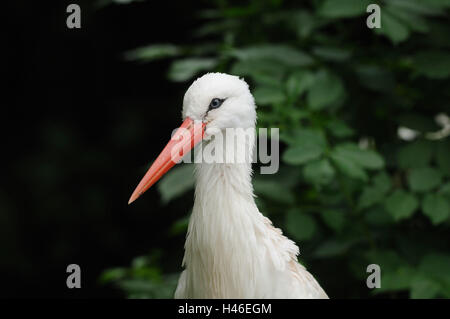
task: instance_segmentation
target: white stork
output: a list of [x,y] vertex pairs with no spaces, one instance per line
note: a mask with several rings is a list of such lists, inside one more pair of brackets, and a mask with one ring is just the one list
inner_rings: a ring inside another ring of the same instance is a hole
[[[251,160],[243,163],[198,163],[195,170],[196,182],[194,207],[190,218],[183,262],[185,269],[181,274],[175,294],[175,298],[329,298],[314,278],[297,260],[299,250],[295,243],[283,235],[281,230],[273,226],[270,220],[260,213],[255,203],[251,177],[252,173]],[[184,122],[152,165],[131,196],[129,203],[133,202],[150,187],[190,150],[203,139],[229,128],[255,128],[256,114],[254,99],[246,82],[238,77],[221,73],[209,73],[195,80],[184,95],[182,115]],[[245,140],[245,145],[240,145],[252,153],[255,142],[254,136]],[[203,143],[215,143],[215,139],[210,138]]]

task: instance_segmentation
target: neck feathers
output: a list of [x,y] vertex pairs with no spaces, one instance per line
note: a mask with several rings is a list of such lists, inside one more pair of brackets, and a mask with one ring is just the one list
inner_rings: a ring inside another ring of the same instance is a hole
[[[261,262],[257,260],[258,256],[257,239],[258,228],[262,227],[264,223],[264,218],[255,205],[251,177],[251,155],[250,160],[243,163],[214,163],[210,164],[202,163],[196,165],[196,178],[195,201],[192,215],[190,220],[185,249],[184,263],[188,269],[188,287],[192,288],[191,296],[195,298],[232,297],[237,298],[246,296],[241,293],[255,290],[256,280],[248,280],[257,272],[256,268]],[[254,139],[249,138],[244,146],[248,150],[253,150]],[[245,282],[249,286],[242,290]]]

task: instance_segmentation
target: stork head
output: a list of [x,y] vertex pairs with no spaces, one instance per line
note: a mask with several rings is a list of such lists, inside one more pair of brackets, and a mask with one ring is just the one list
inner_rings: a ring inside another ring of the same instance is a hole
[[185,93],[182,114],[184,120],[182,124],[140,182],[129,200],[129,204],[135,200],[155,183],[187,153],[206,136],[211,135],[228,128],[251,128],[255,126],[256,118],[256,113],[254,100],[247,83],[236,76],[222,73],[208,73],[194,81]]
[[222,73],[208,73],[194,81],[185,94],[183,102],[183,119],[188,118],[205,123],[206,135],[211,132],[228,128],[245,128],[254,127],[256,119],[255,103],[247,83],[243,80],[236,76]]

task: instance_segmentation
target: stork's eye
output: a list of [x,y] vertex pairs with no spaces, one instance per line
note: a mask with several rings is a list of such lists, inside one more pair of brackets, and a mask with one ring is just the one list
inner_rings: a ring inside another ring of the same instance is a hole
[[213,98],[210,103],[209,108],[208,110],[215,109],[221,106],[223,102],[226,99]]

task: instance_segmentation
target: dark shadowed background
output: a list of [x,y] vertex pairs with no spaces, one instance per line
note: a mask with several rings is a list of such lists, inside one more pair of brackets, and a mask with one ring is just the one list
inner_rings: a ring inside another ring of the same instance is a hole
[[[161,41],[188,42],[190,29],[198,23],[193,18],[195,6],[182,2],[175,6],[169,2],[141,3],[137,5],[109,5],[97,8],[92,1],[77,1],[82,10],[82,28],[69,30],[66,26],[66,7],[70,2],[59,1],[38,3],[17,1],[8,12],[11,17],[7,48],[8,88],[6,94],[12,98],[4,107],[2,131],[5,135],[4,153],[8,163],[2,173],[0,238],[2,285],[1,296],[90,296],[95,297],[117,295],[112,290],[103,288],[97,282],[100,272],[108,266],[128,264],[133,256],[146,254],[156,247],[172,252],[165,257],[180,261],[182,256],[181,241],[166,236],[166,230],[173,220],[185,215],[184,205],[175,203],[162,207],[157,192],[150,192],[131,207],[127,206],[128,198],[143,172],[164,145],[181,120],[181,104],[186,84],[174,84],[166,80],[167,61],[155,64],[130,63],[123,59],[123,53],[138,46]],[[66,266],[71,263],[79,264],[83,272],[83,289],[69,291],[65,285]]]
[[[7,16],[7,41],[3,48],[6,89],[2,110],[3,166],[0,193],[0,297],[120,297],[171,298],[182,260],[187,218],[193,203],[192,182],[182,183],[190,174],[191,167],[179,167],[129,207],[127,201],[138,181],[181,122],[182,96],[194,77],[207,71],[221,71],[243,76],[250,84],[258,105],[259,126],[280,128],[282,157],[279,175],[254,176],[259,208],[300,245],[300,262],[305,263],[331,297],[354,298],[421,298],[450,297],[449,217],[450,213],[450,109],[449,0],[414,1],[410,0],[375,1],[382,9],[382,28],[374,31],[366,27],[366,8],[370,1],[338,0],[284,1],[102,1],[18,1],[2,6]],[[367,264],[380,264],[382,271],[382,288],[373,292],[366,287]],[[66,288],[66,265],[77,263],[82,269],[82,289]],[[66,6],[73,2],[81,6],[81,29],[66,28]]]

